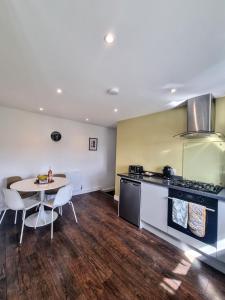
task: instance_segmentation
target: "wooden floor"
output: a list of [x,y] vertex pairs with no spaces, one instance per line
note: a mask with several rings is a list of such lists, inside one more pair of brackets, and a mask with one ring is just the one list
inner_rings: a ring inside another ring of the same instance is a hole
[[196,262],[192,264],[182,252],[173,246],[146,231],[140,231],[117,216],[116,206],[111,197],[99,192],[74,197],[74,202],[77,213],[79,224],[75,223],[69,206],[63,210],[64,215],[56,220],[55,225],[54,240],[50,242],[50,226],[36,230],[25,228],[23,245],[18,248],[20,225],[13,225],[13,215],[6,219],[0,230],[0,299],[92,299],[211,299],[225,299],[225,276],[202,263]]

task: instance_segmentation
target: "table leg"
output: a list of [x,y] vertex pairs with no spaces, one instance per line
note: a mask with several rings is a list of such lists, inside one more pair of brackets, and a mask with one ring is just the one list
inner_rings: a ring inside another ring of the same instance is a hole
[[[51,223],[52,221],[52,217],[51,210],[45,210],[43,205],[45,198],[45,192],[43,191],[41,191],[39,196],[40,198],[41,203],[40,205],[39,212],[33,214],[26,218],[25,223],[26,226],[31,227],[39,227],[44,226]],[[58,216],[57,212],[54,211],[53,214],[53,221],[55,221],[56,220]],[[38,216],[39,213],[39,218]]]

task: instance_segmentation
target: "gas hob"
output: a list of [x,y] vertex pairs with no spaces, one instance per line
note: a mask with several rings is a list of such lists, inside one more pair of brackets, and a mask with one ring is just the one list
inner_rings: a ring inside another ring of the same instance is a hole
[[224,188],[222,187],[223,186],[206,183],[191,180],[179,179],[171,179],[170,184],[172,186],[177,186],[199,191],[206,192],[214,194],[217,194]]

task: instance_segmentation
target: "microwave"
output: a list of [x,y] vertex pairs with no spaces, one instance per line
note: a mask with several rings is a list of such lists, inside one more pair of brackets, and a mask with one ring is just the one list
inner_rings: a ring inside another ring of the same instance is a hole
[[136,165],[130,165],[129,168],[128,172],[131,174],[142,174],[144,172],[143,167],[144,166]]

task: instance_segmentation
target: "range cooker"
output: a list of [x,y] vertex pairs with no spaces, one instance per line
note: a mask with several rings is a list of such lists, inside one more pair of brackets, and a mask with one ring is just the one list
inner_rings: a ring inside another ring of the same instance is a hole
[[[194,238],[199,240],[207,245],[211,245],[216,247],[217,239],[217,234],[218,212],[218,200],[210,197],[196,194],[190,190],[188,192],[182,191],[169,187],[168,204],[168,217],[167,222],[168,226],[181,232]],[[195,203],[204,206],[206,210],[205,234],[203,237],[199,237],[193,234],[189,228],[185,228],[179,225],[173,221],[173,198],[188,202]]]
[[[209,194],[218,194],[223,188],[222,186],[190,180],[187,180],[180,178],[175,177],[170,180],[169,185],[168,210],[168,226],[194,238],[199,240],[205,244],[210,245],[216,247],[217,240],[218,212],[218,199],[211,198]],[[185,228],[175,223],[174,222],[172,217],[173,213],[173,198],[182,200],[186,202],[195,203],[204,206],[206,210],[205,230],[205,234],[203,237],[199,237],[192,233],[189,227]],[[188,189],[185,191],[175,189],[176,186]],[[203,192],[199,195],[194,192],[195,190]]]

